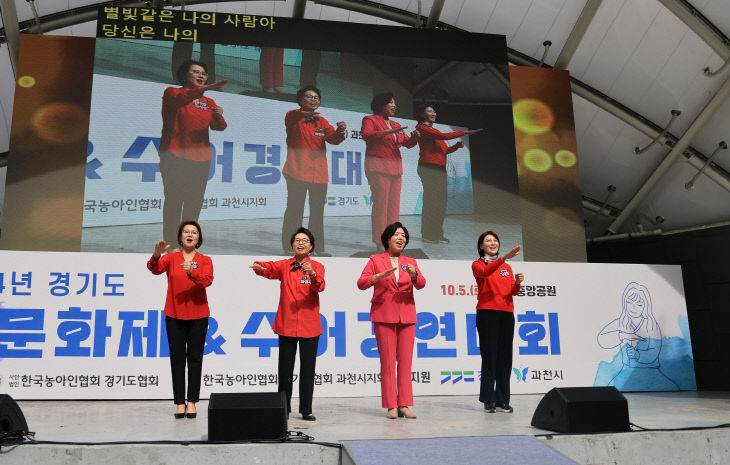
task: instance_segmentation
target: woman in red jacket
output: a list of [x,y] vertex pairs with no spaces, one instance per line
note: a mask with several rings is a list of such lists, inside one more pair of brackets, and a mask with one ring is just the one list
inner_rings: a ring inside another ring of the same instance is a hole
[[312,402],[316,359],[319,337],[322,333],[319,309],[319,293],[325,289],[324,266],[308,257],[315,248],[315,238],[309,230],[301,227],[291,236],[291,245],[294,251],[294,258],[270,262],[255,262],[251,267],[257,275],[270,279],[280,280],[280,298],[276,316],[272,328],[279,336],[279,355],[278,366],[279,392],[285,392],[287,397],[287,415],[291,410],[291,404],[293,377],[297,344],[300,350],[299,396],[300,400],[299,412],[304,420],[312,421],[317,420],[312,413]]
[[461,141],[449,146],[443,141],[480,132],[483,128],[444,133],[433,127],[437,114],[433,107],[426,105],[419,105],[416,110],[415,115],[418,122],[416,128],[420,134],[418,142],[420,150],[418,167],[417,171],[423,185],[423,199],[421,233],[423,241],[433,243],[447,243],[451,242],[444,236],[443,223],[447,206],[447,174],[446,169],[447,155],[463,147],[465,143]]
[[407,127],[403,127],[397,122],[391,119],[395,114],[397,109],[396,100],[391,92],[379,94],[374,96],[371,102],[371,108],[374,114],[364,117],[362,121],[361,134],[366,143],[365,160],[365,173],[371,189],[372,199],[372,210],[371,214],[372,228],[372,239],[376,249],[379,249],[379,233],[385,229],[387,224],[391,224],[399,220],[401,181],[403,171],[400,147],[410,148],[415,146],[420,135],[416,129],[408,136],[404,131]]
[[163,225],[163,238],[167,243],[174,244],[175,238],[175,229],[181,220],[198,221],[206,187],[212,155],[209,138],[209,129],[220,131],[226,129],[227,124],[223,116],[223,109],[213,100],[203,95],[207,90],[220,90],[229,80],[225,79],[207,85],[207,65],[201,62],[189,60],[180,65],[176,77],[182,88],[168,87],[163,94],[162,111],[162,131],[159,150],[159,166],[164,188]]
[[[196,404],[199,400],[199,395],[205,340],[210,312],[205,288],[211,285],[213,280],[213,266],[210,258],[196,251],[203,243],[202,231],[196,221],[184,221],[178,228],[178,244],[183,250],[161,256],[171,245],[162,240],[155,245],[153,254],[147,264],[148,269],[155,275],[167,273],[168,287],[164,311],[172,374],[174,402],[177,407],[174,418],[196,418]],[[186,360],[188,371],[187,406],[185,392],[185,370]]]
[[512,296],[518,294],[524,276],[521,272],[514,275],[511,268],[505,261],[518,255],[521,246],[516,246],[502,256],[498,256],[500,244],[497,234],[488,230],[480,235],[477,244],[477,248],[480,258],[472,263],[472,269],[478,288],[478,298],[476,324],[479,336],[480,353],[482,358],[480,395],[479,399],[484,405],[485,411],[492,413],[496,411],[511,413],[514,409],[509,405],[510,395],[510,380],[512,365],[512,351],[515,320]]
[[373,324],[381,365],[381,385],[382,407],[388,409],[386,417],[393,420],[398,417],[417,418],[409,408],[413,403],[411,373],[413,349],[417,319],[413,290],[425,287],[426,281],[419,269],[415,259],[401,255],[409,240],[408,231],[401,223],[397,222],[387,226],[381,235],[381,239],[385,252],[371,256],[357,283],[358,287],[362,290],[375,287],[371,301],[370,320]]
[[308,227],[314,235],[319,247],[317,254],[321,256],[330,256],[325,251],[323,220],[328,181],[328,173],[326,143],[338,145],[346,138],[346,124],[343,120],[336,123],[336,129],[323,117],[317,111],[321,103],[321,94],[319,88],[312,86],[305,86],[297,91],[297,98],[300,108],[287,112],[285,118],[287,138],[287,157],[282,172],[286,181],[287,191],[287,203],[282,226],[282,249],[288,253],[290,249],[288,242],[293,232],[302,224],[305,200],[309,192],[309,220]]

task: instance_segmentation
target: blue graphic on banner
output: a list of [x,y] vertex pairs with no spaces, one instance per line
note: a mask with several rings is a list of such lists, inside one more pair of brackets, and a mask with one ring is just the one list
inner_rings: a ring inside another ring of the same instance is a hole
[[606,325],[597,336],[597,344],[605,349],[619,349],[611,362],[600,362],[594,382],[595,386],[614,386],[623,391],[648,391],[691,390],[696,388],[687,316],[680,316],[678,321],[683,337],[663,337],[660,326],[654,315],[650,292],[645,286],[631,281],[625,288],[622,298],[622,310],[620,316]]

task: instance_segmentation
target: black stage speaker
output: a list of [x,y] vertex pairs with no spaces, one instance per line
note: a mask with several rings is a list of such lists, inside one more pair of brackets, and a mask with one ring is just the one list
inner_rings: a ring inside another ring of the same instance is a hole
[[287,421],[286,394],[282,392],[261,392],[257,393],[211,393],[208,407],[208,441],[232,441],[265,439],[270,440],[285,439],[287,432]]
[[556,432],[569,433],[621,432],[630,430],[627,400],[616,388],[612,387],[580,387],[554,388],[545,395],[538,405],[534,413],[531,424],[535,427]]
[[6,437],[22,438],[28,431],[28,427],[22,411],[15,401],[10,395],[4,394],[0,394],[0,438]]

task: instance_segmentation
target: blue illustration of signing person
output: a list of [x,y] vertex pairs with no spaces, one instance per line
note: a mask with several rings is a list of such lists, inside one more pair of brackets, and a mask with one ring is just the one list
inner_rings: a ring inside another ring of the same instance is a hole
[[661,371],[659,357],[662,347],[662,335],[660,327],[653,313],[651,297],[648,287],[632,281],[625,288],[622,297],[622,308],[620,316],[606,325],[597,336],[597,342],[603,349],[613,349],[620,346],[622,364],[620,369],[607,384],[624,391],[667,390],[679,390],[678,385]]

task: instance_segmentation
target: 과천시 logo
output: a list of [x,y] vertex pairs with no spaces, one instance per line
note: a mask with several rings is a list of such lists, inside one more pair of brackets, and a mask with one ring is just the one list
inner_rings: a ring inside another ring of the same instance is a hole
[[517,383],[518,382],[526,382],[528,371],[529,373],[529,368],[527,367],[523,367],[521,364],[519,369],[514,367],[513,368],[513,372],[515,375]]

